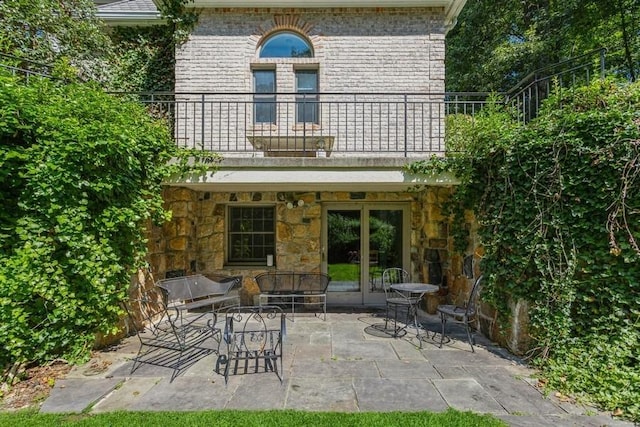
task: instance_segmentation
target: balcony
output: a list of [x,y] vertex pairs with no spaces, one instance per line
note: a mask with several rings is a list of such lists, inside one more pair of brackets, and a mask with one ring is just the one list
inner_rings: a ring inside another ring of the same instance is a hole
[[451,113],[475,114],[484,105],[486,94],[464,93],[453,94],[387,93],[318,93],[314,94],[278,93],[152,93],[140,95],[140,100],[147,106],[154,116],[163,117],[171,124],[176,143],[181,146],[223,153],[227,157],[420,157],[444,154],[445,116]]

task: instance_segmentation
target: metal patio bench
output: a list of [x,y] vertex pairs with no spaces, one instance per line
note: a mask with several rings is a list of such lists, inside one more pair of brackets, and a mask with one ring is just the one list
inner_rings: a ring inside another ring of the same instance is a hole
[[237,293],[231,292],[240,286],[242,282],[242,276],[211,275],[205,276],[201,274],[159,280],[156,285],[164,290],[166,299],[168,306],[176,311],[176,315],[180,316],[184,313],[196,310],[211,309],[227,305],[239,305],[239,297]]
[[140,346],[137,354],[134,358],[130,373],[132,374],[143,364],[147,364],[172,369],[171,382],[184,370],[202,358],[212,353],[218,353],[221,340],[221,330],[215,327],[217,318],[216,313],[212,311],[194,314],[183,313],[168,306],[166,299],[166,292],[159,286],[155,286],[136,298],[126,301],[124,307],[131,321],[130,325],[134,330],[140,342]]
[[271,271],[259,274],[255,278],[256,282],[260,290],[259,301],[259,305],[282,305],[291,307],[292,318],[295,317],[296,306],[320,306],[324,315],[323,319],[326,320],[326,294],[331,278],[328,274],[316,272]]

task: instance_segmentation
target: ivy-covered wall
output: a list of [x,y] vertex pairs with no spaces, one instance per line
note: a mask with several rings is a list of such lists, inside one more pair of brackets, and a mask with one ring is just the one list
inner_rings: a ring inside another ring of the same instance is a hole
[[473,210],[479,224],[478,236],[484,250],[481,267],[487,279],[484,295],[499,311],[504,332],[509,330],[509,316],[515,304],[521,302],[530,320],[528,356],[542,367],[550,387],[582,397],[620,415],[638,419],[640,415],[640,170],[640,85],[605,81],[583,88],[555,93],[545,103],[537,118],[525,126],[516,119],[516,113],[497,104],[487,107],[475,120],[465,116],[449,117],[448,146],[463,150],[446,158],[412,165],[412,170],[427,173],[444,169],[452,169],[462,182],[445,208],[452,218],[457,251],[467,251],[469,229],[457,227],[467,210]]
[[19,79],[0,73],[0,204],[0,279],[0,370],[25,363],[41,363],[57,358],[64,358],[72,362],[86,359],[93,345],[96,332],[107,333],[115,332],[121,309],[119,304],[125,297],[133,272],[144,263],[146,253],[145,226],[149,220],[164,221],[166,212],[162,208],[161,183],[174,169],[166,163],[178,154],[165,123],[152,119],[142,106],[110,96],[95,84],[64,84],[52,80],[31,78],[28,85]]

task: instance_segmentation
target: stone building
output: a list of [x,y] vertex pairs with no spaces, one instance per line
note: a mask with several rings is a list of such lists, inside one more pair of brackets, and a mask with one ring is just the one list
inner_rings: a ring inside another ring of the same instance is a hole
[[[176,50],[175,94],[152,101],[171,116],[177,145],[210,150],[223,155],[216,172],[176,178],[165,187],[165,203],[174,215],[171,221],[150,231],[150,260],[156,279],[172,274],[223,273],[244,276],[245,303],[251,303],[252,277],[267,270],[323,271],[332,276],[327,304],[356,306],[384,304],[384,294],[380,288],[381,270],[387,267],[405,267],[414,280],[446,285],[462,301],[471,281],[461,259],[452,258],[448,223],[439,210],[455,183],[451,176],[414,176],[404,168],[414,161],[444,154],[444,118],[451,105],[445,95],[445,37],[466,0],[334,0],[314,1],[196,0],[188,4],[200,10],[199,21],[188,40]],[[127,14],[119,9],[134,9],[131,1],[102,5],[104,18],[125,23]]]

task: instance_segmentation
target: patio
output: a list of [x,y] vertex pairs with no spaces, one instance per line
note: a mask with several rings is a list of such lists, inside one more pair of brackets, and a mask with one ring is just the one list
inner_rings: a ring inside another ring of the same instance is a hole
[[[443,411],[450,407],[460,410],[494,414],[514,426],[575,426],[632,425],[613,420],[605,414],[594,415],[594,409],[559,401],[553,397],[545,398],[535,386],[534,372],[507,351],[493,344],[478,334],[476,352],[471,353],[463,328],[454,326],[452,332],[453,339],[440,350],[436,341],[425,340],[420,350],[413,329],[402,338],[391,338],[379,333],[367,333],[384,321],[381,311],[333,310],[328,313],[326,322],[310,313],[296,313],[295,321],[287,321],[284,345],[284,383],[273,373],[231,375],[226,386],[223,377],[213,371],[216,355],[211,354],[197,361],[170,383],[171,369],[143,364],[130,376],[131,360],[139,348],[136,336],[125,339],[116,347],[97,352],[92,361],[71,371],[66,379],[58,381],[50,396],[42,405],[41,412],[100,412],[120,410],[205,410],[238,409],[260,410],[281,409],[312,411]],[[439,331],[440,323],[437,317],[421,313],[422,326],[431,331]]]

